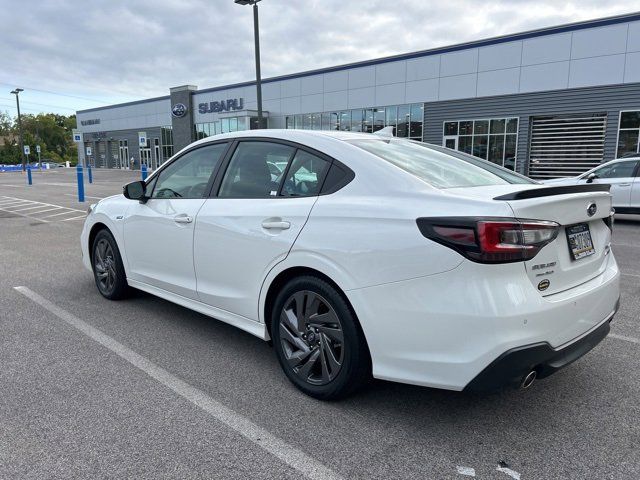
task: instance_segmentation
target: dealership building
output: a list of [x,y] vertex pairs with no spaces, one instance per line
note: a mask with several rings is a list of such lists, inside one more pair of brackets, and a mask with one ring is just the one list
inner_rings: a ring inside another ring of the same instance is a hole
[[[576,23],[450,46],[264,79],[262,83],[263,108],[268,128],[285,128],[374,132],[386,126],[395,126],[395,135],[454,148],[478,156],[536,178],[576,175],[613,158],[639,151],[640,121],[640,12],[627,15]],[[155,169],[181,148],[198,138],[259,127],[255,81],[202,89],[190,85],[171,88],[167,96],[78,111],[77,120],[84,147],[78,150],[82,160],[101,168],[139,168],[142,162]]]

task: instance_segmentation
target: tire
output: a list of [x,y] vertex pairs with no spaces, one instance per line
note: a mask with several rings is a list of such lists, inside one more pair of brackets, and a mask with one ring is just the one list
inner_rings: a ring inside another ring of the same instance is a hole
[[129,289],[121,257],[115,240],[110,231],[106,229],[102,229],[95,236],[91,249],[91,261],[96,285],[101,295],[110,300],[120,300],[127,296]]
[[287,377],[296,387],[309,396],[323,400],[334,400],[346,397],[368,382],[371,377],[371,359],[364,335],[355,316],[343,295],[332,284],[313,276],[302,276],[290,280],[282,289],[276,298],[271,315],[271,330],[273,342],[278,360]]

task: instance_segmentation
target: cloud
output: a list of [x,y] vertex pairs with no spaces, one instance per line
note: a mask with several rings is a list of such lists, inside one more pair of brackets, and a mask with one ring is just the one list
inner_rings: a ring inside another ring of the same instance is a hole
[[[166,95],[170,86],[194,84],[202,88],[251,80],[255,77],[251,7],[234,4],[232,0],[99,0],[90,2],[61,0],[36,1],[28,0],[4,9],[2,40],[3,67],[0,82],[112,101]],[[470,0],[437,1],[387,0],[349,1],[341,0],[264,0],[259,3],[263,78],[469,41],[532,29],[629,12],[627,1],[488,0],[481,2]],[[78,99],[52,97],[59,103],[86,108]]]

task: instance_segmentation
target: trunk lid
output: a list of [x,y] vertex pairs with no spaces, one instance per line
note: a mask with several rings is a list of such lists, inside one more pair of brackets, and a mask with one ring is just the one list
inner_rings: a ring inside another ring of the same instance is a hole
[[[569,289],[586,282],[602,273],[605,269],[610,251],[611,231],[604,220],[609,218],[613,201],[606,185],[585,185],[558,187],[539,185],[503,185],[505,186],[481,187],[462,189],[450,189],[450,193],[455,193],[463,196],[492,198],[497,202],[507,202],[517,219],[524,219],[554,221],[561,225],[559,233],[555,240],[547,245],[531,260],[524,262],[525,271],[535,289],[544,297]],[[585,250],[590,236],[593,253],[587,254],[583,251],[578,259],[574,259],[568,235],[571,234],[576,251]]]

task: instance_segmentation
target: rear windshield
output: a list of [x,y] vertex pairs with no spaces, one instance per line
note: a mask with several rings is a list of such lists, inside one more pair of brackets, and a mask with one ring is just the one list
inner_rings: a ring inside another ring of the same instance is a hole
[[368,139],[364,140],[356,139],[348,142],[387,161],[437,188],[447,188],[510,184],[533,184],[537,183],[523,176],[492,163],[464,153],[438,146],[413,141],[389,139]]

